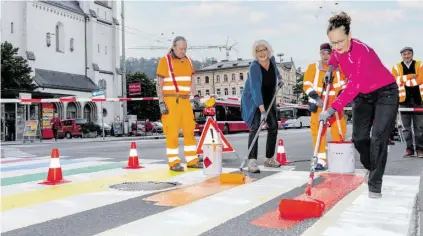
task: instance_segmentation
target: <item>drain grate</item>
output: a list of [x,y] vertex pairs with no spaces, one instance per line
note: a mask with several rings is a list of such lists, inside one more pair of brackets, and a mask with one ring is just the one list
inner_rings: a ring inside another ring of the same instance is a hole
[[150,181],[146,182],[126,182],[118,184],[112,185],[109,187],[111,188],[123,191],[144,191],[161,190],[175,187],[181,185],[180,183],[174,182],[159,182]]

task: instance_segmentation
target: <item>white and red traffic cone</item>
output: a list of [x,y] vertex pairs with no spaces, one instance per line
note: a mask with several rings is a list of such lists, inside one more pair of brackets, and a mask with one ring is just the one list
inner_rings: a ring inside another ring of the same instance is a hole
[[278,143],[277,152],[276,160],[279,164],[284,165],[285,165],[289,164],[289,160],[288,162],[287,159],[285,152],[283,141],[281,138]]
[[128,161],[128,165],[123,169],[137,169],[144,168],[144,167],[139,165],[139,159],[137,153],[136,143],[135,142],[131,142],[131,146]]
[[47,179],[44,181],[39,183],[39,184],[50,185],[54,185],[66,183],[71,182],[71,181],[63,179],[63,176],[59,158],[59,152],[57,148],[53,148],[55,149],[52,149],[51,158],[50,164],[47,176]]

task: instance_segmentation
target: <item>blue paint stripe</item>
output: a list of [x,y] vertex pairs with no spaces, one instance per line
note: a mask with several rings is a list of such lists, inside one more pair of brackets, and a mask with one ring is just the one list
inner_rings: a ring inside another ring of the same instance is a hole
[[[5,172],[19,170],[33,169],[45,167],[48,168],[50,164],[51,163],[39,163],[35,164],[32,164],[24,165],[9,167],[0,168],[1,173],[2,172]],[[90,159],[66,159],[60,161],[60,164],[63,165],[78,163],[90,161],[93,161]]]

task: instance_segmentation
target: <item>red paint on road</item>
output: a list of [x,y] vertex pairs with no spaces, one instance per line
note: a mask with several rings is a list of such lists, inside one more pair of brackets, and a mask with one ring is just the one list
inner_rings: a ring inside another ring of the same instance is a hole
[[[326,208],[325,212],[327,211],[348,194],[352,191],[359,187],[364,181],[364,177],[360,176],[345,174],[338,174],[324,173],[319,176],[325,179],[323,182],[312,188],[312,193],[311,197],[324,203]],[[278,229],[286,230],[291,228],[302,222],[304,220],[288,220],[280,218],[279,210],[278,208],[252,221],[251,224],[267,228]],[[293,199],[297,200],[312,201],[309,197],[303,194]]]

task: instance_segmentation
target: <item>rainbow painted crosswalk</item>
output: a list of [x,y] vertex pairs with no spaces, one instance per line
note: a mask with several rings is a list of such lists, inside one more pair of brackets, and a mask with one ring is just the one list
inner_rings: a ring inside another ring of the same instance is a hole
[[[238,185],[222,185],[217,178],[205,176],[201,170],[191,170],[181,173],[169,171],[167,165],[160,160],[145,159],[140,161],[145,168],[134,170],[122,169],[127,163],[100,157],[89,157],[74,159],[62,156],[60,160],[64,178],[70,182],[62,185],[50,186],[38,184],[46,178],[50,157],[27,157],[25,158],[5,158],[1,160],[1,231],[3,236],[22,235],[64,236],[109,235],[159,235],[278,235],[332,236],[337,235],[406,235],[409,230],[413,207],[419,184],[419,176],[384,176],[383,199],[368,199],[367,194],[367,187],[360,169],[355,176],[324,173],[316,180],[315,194],[328,202],[333,201],[333,207],[327,210],[323,217],[302,222],[289,222],[277,217],[276,211],[280,199],[301,197],[309,173],[293,170],[293,167],[286,166],[277,171],[263,169],[261,174],[249,176],[246,184]],[[177,186],[162,190],[125,191],[109,187],[116,184],[145,181],[176,182]],[[224,172],[238,171],[234,168],[223,168]],[[333,191],[334,185],[344,191]]]

